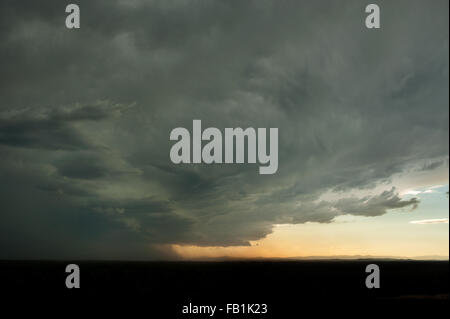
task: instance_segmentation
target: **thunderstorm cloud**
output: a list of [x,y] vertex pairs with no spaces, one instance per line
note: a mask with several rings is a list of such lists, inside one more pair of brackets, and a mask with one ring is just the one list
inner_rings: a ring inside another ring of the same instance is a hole
[[[270,234],[274,224],[317,222],[330,223],[340,215],[379,216],[396,209],[410,210],[420,205],[418,198],[401,198],[395,187],[368,195],[354,195],[390,181],[393,176],[412,169],[425,171],[448,165],[448,1],[377,1],[382,9],[382,29],[370,30],[364,26],[364,1],[198,1],[76,1],[81,10],[81,29],[68,30],[65,26],[65,4],[60,1],[5,1],[0,2],[0,258],[176,258],[169,245],[229,246],[249,244]],[[192,128],[192,119],[201,119],[203,127],[274,127],[279,128],[279,168],[275,175],[259,175],[257,166],[251,164],[177,165],[170,161],[170,131],[176,127]]]

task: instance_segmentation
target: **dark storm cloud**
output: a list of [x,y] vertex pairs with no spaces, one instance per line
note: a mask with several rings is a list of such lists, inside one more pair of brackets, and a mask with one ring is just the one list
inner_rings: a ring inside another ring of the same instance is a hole
[[385,214],[388,209],[394,209],[407,207],[416,208],[419,203],[418,199],[414,198],[407,200],[401,200],[393,188],[389,191],[385,191],[378,196],[361,198],[348,198],[337,201],[335,207],[342,210],[342,212],[348,214],[366,216],[377,216]]
[[448,166],[448,158],[445,160],[440,160],[432,161],[423,165],[422,170],[425,171],[432,170],[440,167],[446,165]]
[[80,121],[99,121],[119,112],[121,105],[114,105],[110,106],[107,102],[98,102],[96,105],[90,105],[76,106],[57,109],[58,108],[36,110],[30,109],[21,110],[10,114],[7,113],[0,117],[0,144],[22,147],[52,149],[80,150],[92,147],[78,132],[70,123]]
[[14,120],[16,119],[0,119],[0,143],[5,145],[53,149],[74,149],[87,148],[88,146],[87,142],[80,137],[75,130],[59,122],[55,122],[45,119],[23,119]]
[[[33,250],[26,244],[32,241],[47,256],[73,256],[111,258],[173,258],[164,244],[226,245],[246,245],[271,233],[273,224],[315,222],[330,223],[339,215],[379,216],[392,209],[413,208],[419,205],[417,199],[401,199],[394,189],[373,195],[355,196],[358,192],[390,181],[392,176],[412,168],[430,170],[448,163],[448,1],[382,1],[382,30],[367,30],[364,26],[364,4],[359,1],[156,1],[135,0],[131,1],[77,1],[81,8],[81,30],[66,30],[64,4],[58,1],[2,1],[0,5],[0,175],[2,179],[1,257],[32,256]],[[279,170],[274,176],[260,176],[255,165],[174,165],[169,161],[170,130],[179,126],[191,128],[193,119],[201,119],[203,127],[279,127]],[[323,194],[336,194],[336,199],[322,199]]]
[[59,165],[57,165],[58,171],[60,175],[72,178],[93,179],[103,177],[108,174],[108,170],[104,166],[102,162],[95,157],[88,157],[86,158],[76,159],[63,162]]

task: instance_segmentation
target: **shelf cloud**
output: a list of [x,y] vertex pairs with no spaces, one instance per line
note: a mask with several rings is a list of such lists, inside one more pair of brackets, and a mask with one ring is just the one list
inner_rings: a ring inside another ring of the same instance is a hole
[[[417,198],[401,197],[389,183],[394,175],[406,173],[414,166],[422,173],[448,166],[448,1],[383,1],[383,27],[378,31],[365,29],[362,17],[365,4],[358,1],[206,1],[80,1],[81,29],[69,30],[64,27],[64,4],[51,1],[2,1],[0,5],[0,185],[0,258],[177,258],[170,245],[224,246],[247,245],[270,234],[274,224],[315,222],[330,223],[339,215],[379,216],[396,209],[413,209],[421,204]],[[279,163],[277,173],[269,176],[261,175],[250,165],[184,165],[171,163],[169,134],[174,127],[189,127],[194,119],[200,119],[206,127],[275,127],[279,129]],[[389,185],[371,195],[357,196],[358,191],[373,190],[380,185]],[[340,194],[337,200],[322,199],[324,193]]]

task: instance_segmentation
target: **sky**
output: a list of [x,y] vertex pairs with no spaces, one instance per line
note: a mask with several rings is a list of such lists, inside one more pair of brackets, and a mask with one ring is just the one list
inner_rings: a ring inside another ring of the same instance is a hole
[[[0,248],[0,259],[120,259],[129,260],[190,259],[209,257],[276,257],[362,255],[383,256],[448,256],[449,240],[448,218],[449,116],[448,1],[376,1],[381,9],[381,29],[365,28],[365,1],[185,0],[77,1],[81,11],[81,29],[65,28],[65,4],[60,1],[0,1],[0,6]],[[170,161],[170,131],[177,127],[192,128],[192,121],[200,118],[203,127],[278,128],[278,171],[272,175],[260,175],[255,164],[175,164]]]

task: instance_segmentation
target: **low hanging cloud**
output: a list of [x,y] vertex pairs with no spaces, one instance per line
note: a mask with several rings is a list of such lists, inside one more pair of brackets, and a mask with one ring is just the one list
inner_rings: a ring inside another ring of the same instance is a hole
[[91,105],[76,105],[34,109],[30,108],[17,110],[13,109],[0,114],[0,144],[9,146],[51,150],[86,150],[95,146],[90,144],[74,126],[78,122],[89,121],[93,121],[97,122],[113,116],[117,116],[124,109],[129,106],[117,104],[112,104],[107,101],[98,101]]
[[[133,1],[79,1],[83,26],[75,32],[64,27],[64,3],[47,0],[38,2],[2,1],[0,7],[0,171],[1,178],[0,258],[128,258],[132,259],[177,258],[170,245],[228,246],[249,244],[270,234],[275,224],[316,222],[329,224],[340,215],[380,216],[390,211],[415,209],[420,201],[415,198],[402,198],[392,186],[368,196],[356,196],[361,192],[389,183],[393,176],[407,173],[411,166],[423,173],[448,166],[448,1],[383,1],[383,26],[381,30],[367,30],[363,24],[364,4],[359,1],[334,2],[288,1]],[[170,131],[176,127],[192,127],[192,119],[201,119],[204,127],[279,127],[279,169],[273,176],[260,176],[253,165],[175,165],[169,161]],[[323,200],[323,195],[332,193],[339,199]]]

